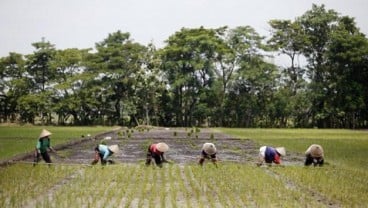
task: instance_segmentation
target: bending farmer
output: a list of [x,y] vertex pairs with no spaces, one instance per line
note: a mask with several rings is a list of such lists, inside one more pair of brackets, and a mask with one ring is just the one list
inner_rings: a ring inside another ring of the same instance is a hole
[[163,154],[169,150],[169,146],[165,143],[161,142],[162,143],[152,144],[148,147],[147,157],[146,160],[146,164],[147,166],[151,164],[152,157],[154,158],[155,162],[158,167],[162,168],[162,163],[167,162],[168,162],[165,158]]
[[211,160],[216,167],[217,167],[217,158],[216,156],[217,150],[214,144],[212,143],[204,143],[203,148],[202,146],[201,157],[199,161],[199,164],[202,166],[206,158],[207,159],[211,159]]
[[97,164],[100,159],[102,165],[106,165],[106,163],[113,164],[114,164],[114,161],[110,160],[108,160],[109,157],[115,153],[115,154],[119,152],[119,148],[118,145],[114,145],[108,146],[103,144],[99,144],[95,149],[95,157],[91,164],[93,165]]
[[312,162],[314,166],[318,166],[316,165],[322,166],[324,163],[324,152],[322,146],[321,146],[317,144],[313,144],[306,150],[305,154],[306,158],[305,162],[305,166],[308,166],[312,164]]
[[259,166],[263,164],[263,162],[268,163],[266,164],[270,165],[273,163],[277,164],[281,164],[281,157],[286,155],[286,152],[284,147],[277,147],[275,148],[266,146],[262,146],[260,149],[259,156],[259,162],[257,165]]

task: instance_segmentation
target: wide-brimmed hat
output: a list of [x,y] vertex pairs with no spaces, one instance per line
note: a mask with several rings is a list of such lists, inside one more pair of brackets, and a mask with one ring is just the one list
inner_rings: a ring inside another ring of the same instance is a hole
[[159,143],[157,143],[156,147],[158,151],[163,152],[165,152],[169,150],[169,146],[165,143],[161,142]]
[[52,133],[45,129],[43,129],[39,137],[40,138],[42,138],[52,135]]
[[283,147],[277,147],[275,148],[278,153],[282,156],[285,156],[286,154],[285,148]]
[[115,154],[119,152],[119,148],[118,145],[111,145],[110,147],[109,145],[109,150],[110,150]]
[[210,155],[215,154],[217,150],[216,149],[215,145],[212,143],[206,143],[204,144],[202,150],[203,148],[204,152]]
[[307,149],[306,154],[311,154],[312,157],[322,157],[324,156],[324,152],[322,146],[321,146],[317,144],[313,144]]

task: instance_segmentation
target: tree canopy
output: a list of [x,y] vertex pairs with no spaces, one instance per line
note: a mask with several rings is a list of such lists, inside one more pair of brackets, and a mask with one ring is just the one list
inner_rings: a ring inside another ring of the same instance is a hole
[[[143,45],[133,40],[129,32],[116,31],[108,34],[106,38],[96,43],[94,47],[83,49],[74,48],[58,49],[44,38],[32,44],[35,49],[32,54],[22,54],[11,52],[8,56],[0,58],[0,122],[16,122],[49,125],[121,125],[132,126],[145,124],[149,125],[168,126],[280,127],[357,128],[368,128],[368,40],[356,25],[354,18],[340,15],[337,11],[326,9],[324,5],[312,5],[311,9],[293,20],[269,20],[270,33],[268,37],[261,36],[252,26],[208,28],[182,28],[167,38],[164,46],[158,50],[153,44]],[[273,60],[279,54],[287,56],[289,65],[285,67],[276,65]],[[299,57],[306,61],[304,65],[298,64]]]

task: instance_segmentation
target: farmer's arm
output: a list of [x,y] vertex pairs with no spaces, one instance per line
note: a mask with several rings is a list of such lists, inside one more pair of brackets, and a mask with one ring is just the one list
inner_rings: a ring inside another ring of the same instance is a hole
[[100,158],[99,153],[96,149],[95,151],[95,155],[94,159],[91,164],[94,165],[98,163],[96,162],[98,162]]
[[38,153],[40,153],[41,143],[39,140],[36,145],[36,149]]
[[161,156],[160,154],[162,162],[164,162],[168,163],[170,161],[167,161],[164,155],[164,153],[161,153]]
[[274,163],[277,164],[281,164],[281,159],[279,155],[277,153],[274,158]]
[[104,153],[102,160],[106,161],[107,159],[110,155],[110,153],[113,153],[106,147],[107,148],[103,150],[105,150]]
[[53,147],[49,146],[51,147],[47,147],[53,152],[56,153],[56,151]]

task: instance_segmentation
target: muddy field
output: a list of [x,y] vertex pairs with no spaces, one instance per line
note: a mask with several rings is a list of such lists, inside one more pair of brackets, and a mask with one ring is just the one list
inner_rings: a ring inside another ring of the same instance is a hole
[[[266,166],[259,168],[254,167],[257,160],[260,145],[249,139],[241,139],[205,129],[201,129],[197,134],[191,129],[177,128],[157,128],[132,131],[124,128],[98,135],[84,136],[80,141],[69,144],[56,146],[58,154],[51,153],[53,161],[56,165],[49,169],[44,167],[44,161],[36,168],[29,165],[33,160],[32,155],[18,162],[25,163],[13,168],[28,168],[29,172],[40,177],[46,174],[48,178],[54,178],[53,183],[46,188],[38,186],[47,190],[47,200],[43,195],[33,196],[16,195],[36,184],[23,178],[30,178],[25,171],[14,171],[25,176],[15,177],[21,185],[8,196],[4,196],[4,207],[55,207],[220,207],[304,207],[342,207],[339,200],[329,197],[328,193],[323,193],[304,182],[304,178],[300,181],[292,173],[301,173],[298,166],[303,166],[304,156],[300,153],[288,151],[282,160],[284,165],[291,168],[270,168]],[[171,149],[164,155],[171,161],[178,165],[169,165],[161,169],[144,167],[144,164],[149,143],[166,142]],[[120,153],[111,157],[117,164],[112,166],[89,166],[94,157],[94,147],[102,142],[108,145],[118,144],[120,148]],[[202,168],[196,165],[199,159],[202,145],[206,142],[211,142],[215,144],[218,151],[219,167],[215,168],[209,163]],[[314,174],[321,174],[318,169],[309,169]],[[288,206],[283,206],[284,201],[288,201]],[[15,195],[19,199],[12,202]]]
[[[128,134],[126,129],[122,129],[92,137],[81,142],[71,145],[66,145],[59,148],[58,152],[62,157],[51,153],[54,163],[70,163],[89,164],[92,160],[94,156],[94,147],[98,144],[102,142],[108,145],[117,144],[119,145],[121,152],[111,158],[118,163],[130,163],[135,164],[143,162],[145,159],[148,146],[150,143],[164,142],[168,144],[171,149],[165,154],[167,159],[177,164],[189,164],[198,162],[203,143],[207,142],[211,142],[216,145],[218,152],[217,156],[220,162],[225,162],[252,163],[256,163],[258,155],[259,145],[249,139],[239,139],[220,133],[212,132],[208,129],[202,129],[197,133],[191,133],[191,129],[177,128],[156,128],[148,130],[129,132]],[[302,165],[303,161],[303,155],[298,154],[291,152],[287,152],[287,157],[283,158],[284,165]],[[24,161],[32,162],[32,158],[28,158]]]

